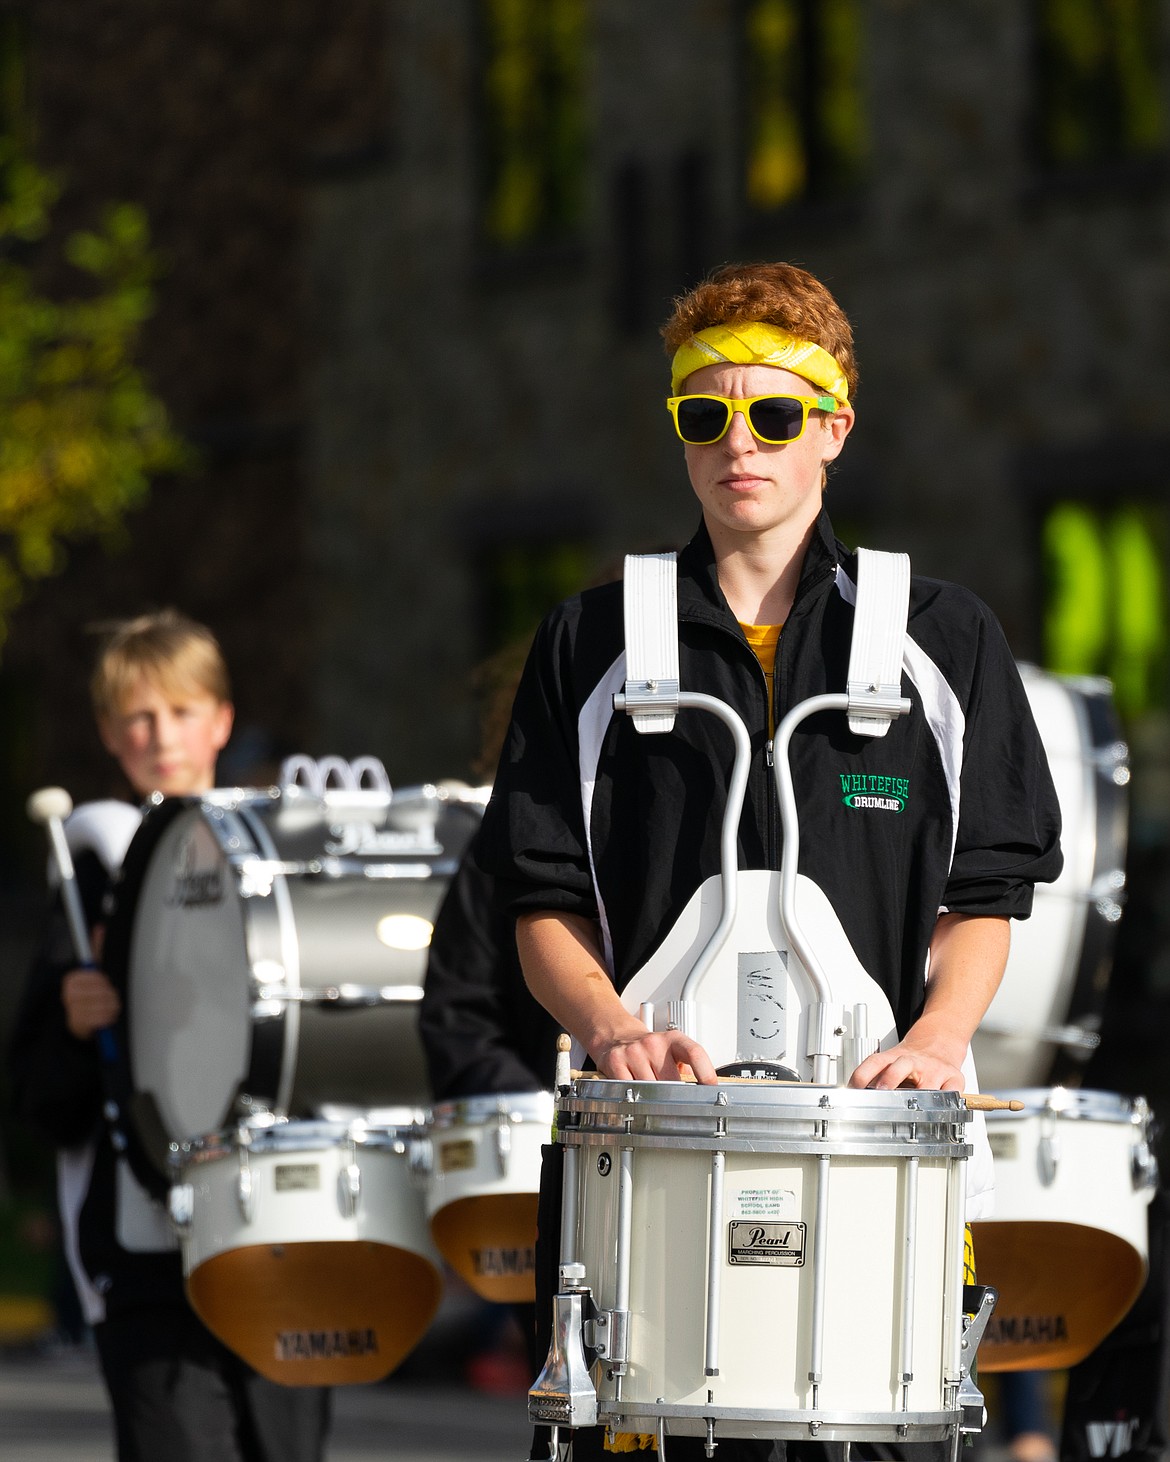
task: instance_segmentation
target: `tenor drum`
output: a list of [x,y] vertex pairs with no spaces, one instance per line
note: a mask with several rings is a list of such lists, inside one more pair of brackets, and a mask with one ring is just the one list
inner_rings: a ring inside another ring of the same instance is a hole
[[[558,1141],[566,1147],[562,1266],[581,1265],[599,1315],[586,1326],[585,1342],[601,1357],[593,1368],[599,1423],[623,1432],[681,1435],[838,1440],[940,1440],[957,1434],[960,1367],[967,1108],[958,1093],[860,1090],[759,1083],[712,1086],[598,1080],[577,1082],[558,1109]],[[559,1420],[541,1412],[538,1382],[529,1399],[535,1420]]]
[[428,787],[392,794],[353,791],[312,795],[295,787],[164,800],[149,809],[126,857],[107,937],[106,966],[123,991],[134,1122],[156,1164],[164,1171],[168,1144],[228,1127],[263,1111],[296,1119],[315,1117],[326,1102],[360,1109],[425,1103],[427,1092],[424,1059],[416,1028],[432,922],[447,884],[482,815],[483,792]]
[[404,1126],[375,1128],[359,1123],[302,1122],[260,1127],[250,1124],[182,1144],[172,1162],[171,1215],[180,1235],[188,1294],[194,1309],[220,1339],[268,1379],[290,1385],[326,1385],[373,1381],[391,1372],[423,1336],[438,1306],[442,1286],[440,1261],[428,1234],[422,1186],[411,1165],[424,1129],[406,1113]]
[[996,1093],[1025,1103],[1022,1112],[987,1112],[987,1129],[995,1158],[996,1192],[994,1218],[972,1224],[979,1280],[996,1287],[1000,1296],[980,1353],[981,1370],[1065,1369],[1085,1358],[1127,1312],[1144,1284],[1148,1257],[1147,1211],[1158,1177],[1151,1145],[1151,1116],[1146,1102],[1110,1093],[1056,1088]]
[[483,1299],[506,1302],[532,1301],[535,1296],[535,1242],[542,1145],[550,1141],[553,1116],[553,1094],[540,1092],[478,1096],[436,1104],[429,1124],[431,1173],[426,1203],[434,1242],[448,1262]]
[[971,1045],[983,1089],[1043,1085],[1090,1053],[1103,1008],[1125,879],[1128,754],[1106,680],[1054,676],[1022,664],[1021,676],[1047,755],[1061,811],[1064,867],[1055,883],[1037,885],[1030,919],[1013,922],[1011,948],[1005,976]]

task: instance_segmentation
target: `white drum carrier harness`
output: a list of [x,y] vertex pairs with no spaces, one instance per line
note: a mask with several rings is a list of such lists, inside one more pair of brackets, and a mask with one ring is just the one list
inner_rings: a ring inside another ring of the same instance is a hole
[[799,829],[789,758],[791,735],[805,718],[825,710],[844,711],[855,735],[885,736],[893,719],[909,712],[912,704],[901,693],[901,671],[908,612],[910,569],[908,556],[860,549],[858,555],[857,600],[846,691],[815,696],[797,704],[782,719],[774,737],[774,767],[783,833],[781,870],[739,870],[737,838],[752,751],[746,726],[733,708],[715,697],[679,689],[676,555],[629,555],[625,561],[624,599],[627,679],[614,702],[643,734],[669,733],[679,710],[701,710],[721,718],[734,739],[734,759],[721,831],[720,872],[702,883],[659,948],[622,991],[622,1002],[652,1030],[679,1029],[701,1042],[717,1067],[736,1062],[780,1063],[807,1081],[840,1086],[867,1055],[898,1040],[889,998],[860,963],[828,898],[812,880],[798,873]]

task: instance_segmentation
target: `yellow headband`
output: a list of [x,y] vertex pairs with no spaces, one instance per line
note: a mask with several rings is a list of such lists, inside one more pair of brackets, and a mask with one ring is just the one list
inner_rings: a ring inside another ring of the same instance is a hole
[[672,361],[672,394],[677,395],[683,382],[693,372],[705,366],[724,363],[764,365],[783,368],[803,376],[822,390],[831,394],[844,406],[849,405],[847,379],[836,359],[821,347],[766,323],[746,322],[733,325],[715,325],[699,331],[678,349]]

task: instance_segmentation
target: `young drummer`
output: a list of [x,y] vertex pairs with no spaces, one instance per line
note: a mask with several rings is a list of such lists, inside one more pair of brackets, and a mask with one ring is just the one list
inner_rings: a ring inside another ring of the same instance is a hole
[[[849,1073],[851,1087],[960,1089],[967,1046],[1003,975],[1011,918],[1028,917],[1034,884],[1060,872],[1059,812],[1042,746],[1011,656],[994,616],[972,593],[952,585],[915,576],[911,584],[902,691],[912,706],[880,739],[853,735],[840,713],[820,713],[792,736],[791,760],[801,836],[799,869],[824,891],[862,965],[887,993],[900,1039]],[[857,371],[849,322],[826,286],[802,269],[779,263],[727,266],[678,300],[662,331],[672,363],[670,409],[702,520],[678,562],[679,684],[730,703],[747,725],[753,750],[737,846],[740,868],[779,868],[783,850],[771,755],[772,730],[796,702],[846,688],[857,579],[857,557],[836,539],[822,501],[827,467],[843,452],[853,425]],[[707,1051],[679,1030],[652,1032],[621,1004],[620,992],[662,941],[697,888],[719,869],[719,832],[731,766],[730,738],[715,718],[682,712],[669,735],[642,736],[611,703],[625,664],[621,586],[604,586],[565,602],[544,621],[526,667],[477,850],[483,868],[497,878],[515,917],[524,976],[535,996],[582,1045],[600,1072],[621,1079],[675,1079],[687,1065],[702,1083],[717,1079]],[[842,788],[896,785],[898,797],[848,797]],[[720,1457],[757,1456],[762,1444],[723,1442]]]
[[[60,1199],[66,1246],[112,1402],[119,1462],[321,1462],[328,1420],[328,1392],[315,1388],[291,1390],[261,1378],[210,1334],[191,1310],[184,1295],[180,1257],[161,1212],[137,1182],[126,1160],[116,1152],[102,1117],[103,1087],[96,1037],[120,1015],[119,994],[103,972],[75,967],[63,913],[55,910],[14,1024],[10,1064],[17,1113],[59,1148]],[[211,631],[171,609],[125,622],[112,631],[99,655],[90,687],[99,733],[134,796],[198,794],[214,787],[217,756],[230,736],[233,715],[227,669]],[[78,882],[99,950],[103,899],[114,871],[92,850],[75,857]],[[123,823],[95,841],[109,857]],[[103,803],[80,809],[100,821]]]

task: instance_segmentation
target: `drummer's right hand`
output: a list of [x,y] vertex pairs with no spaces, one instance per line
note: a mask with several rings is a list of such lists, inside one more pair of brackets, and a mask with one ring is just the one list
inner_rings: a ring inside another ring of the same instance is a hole
[[76,969],[66,974],[62,980],[61,993],[68,1029],[73,1036],[82,1040],[90,1038],[98,1031],[114,1024],[121,1010],[121,1002],[118,993],[104,973],[93,969]]
[[685,1076],[679,1067],[688,1066],[699,1084],[717,1084],[718,1077],[710,1058],[699,1043],[679,1031],[650,1032],[641,1030],[617,1037],[591,1053],[600,1073],[614,1079],[649,1080],[682,1080]]

